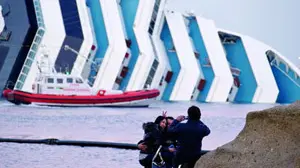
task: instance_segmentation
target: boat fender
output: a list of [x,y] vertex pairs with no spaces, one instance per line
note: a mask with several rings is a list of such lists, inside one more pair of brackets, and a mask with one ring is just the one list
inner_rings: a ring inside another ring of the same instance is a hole
[[99,90],[98,93],[99,96],[104,96],[104,95],[106,91],[104,90]]

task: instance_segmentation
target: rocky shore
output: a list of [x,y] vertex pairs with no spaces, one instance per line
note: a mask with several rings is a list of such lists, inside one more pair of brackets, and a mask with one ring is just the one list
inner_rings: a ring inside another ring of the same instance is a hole
[[300,168],[300,100],[290,105],[283,105],[256,112],[251,112],[247,114],[245,127],[234,140],[202,156],[196,163],[195,168],[270,168]]

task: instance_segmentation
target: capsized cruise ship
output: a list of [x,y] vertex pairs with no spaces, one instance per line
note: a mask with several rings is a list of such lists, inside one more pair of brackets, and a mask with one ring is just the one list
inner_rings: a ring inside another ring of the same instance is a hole
[[58,72],[75,75],[79,75],[85,79],[93,89],[118,89],[126,91],[148,88],[158,88],[161,93],[158,99],[164,101],[232,102],[237,103],[290,103],[296,100],[300,100],[300,72],[299,68],[273,48],[248,36],[218,28],[213,21],[191,13],[181,13],[168,9],[166,5],[167,0],[9,0],[0,0],[1,9],[0,24],[0,93],[6,88],[32,92],[34,80],[40,72],[47,73],[52,66]]

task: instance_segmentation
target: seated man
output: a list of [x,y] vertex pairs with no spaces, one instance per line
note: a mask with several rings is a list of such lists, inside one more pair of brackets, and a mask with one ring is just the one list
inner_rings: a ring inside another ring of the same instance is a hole
[[182,164],[188,164],[188,168],[193,168],[196,162],[200,157],[201,156],[202,140],[204,137],[210,134],[210,130],[201,120],[200,122],[201,114],[200,110],[199,108],[195,106],[191,106],[188,110],[188,121],[185,123],[179,123],[185,119],[185,117],[183,116],[178,116],[172,123],[168,131],[174,134],[176,140],[178,141],[176,154],[174,160],[174,167],[177,167]]

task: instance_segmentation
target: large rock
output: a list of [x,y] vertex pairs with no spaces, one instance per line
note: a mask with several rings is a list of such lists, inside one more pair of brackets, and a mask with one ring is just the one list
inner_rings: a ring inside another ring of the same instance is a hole
[[251,168],[300,168],[300,101],[298,101],[293,104],[286,106],[279,106],[257,112],[251,112],[247,115],[245,127],[233,141],[218,148],[201,157],[196,163],[195,168]]

